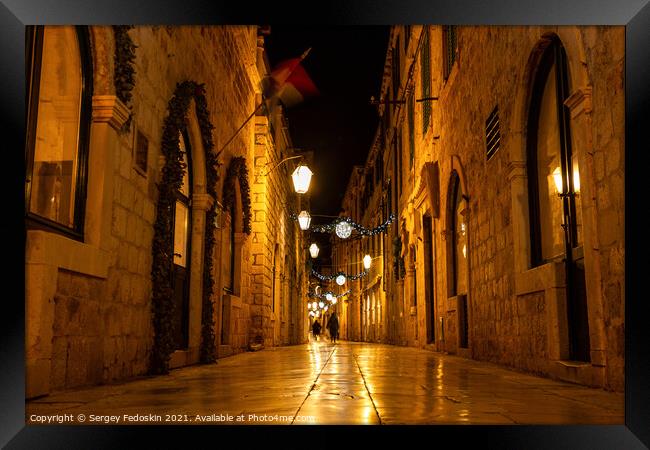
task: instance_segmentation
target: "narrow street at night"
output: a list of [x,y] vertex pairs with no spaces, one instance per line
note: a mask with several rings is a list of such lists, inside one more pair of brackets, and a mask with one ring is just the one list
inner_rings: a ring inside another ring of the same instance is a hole
[[322,340],[296,346],[278,347],[258,352],[239,354],[219,361],[217,365],[188,367],[171,371],[170,376],[146,378],[121,384],[101,386],[55,394],[27,403],[27,422],[33,423],[55,414],[72,416],[69,422],[79,424],[79,414],[85,415],[85,424],[144,424],[158,416],[159,423],[228,424],[465,424],[623,424],[623,395],[525,374],[501,368],[495,365],[417,349],[377,344],[345,342],[334,344]]
[[626,324],[625,121],[625,26],[472,26],[426,23],[376,26],[278,25],[42,25],[26,27],[28,104],[26,133],[24,398],[25,425],[401,425],[623,425],[629,412],[628,373]]

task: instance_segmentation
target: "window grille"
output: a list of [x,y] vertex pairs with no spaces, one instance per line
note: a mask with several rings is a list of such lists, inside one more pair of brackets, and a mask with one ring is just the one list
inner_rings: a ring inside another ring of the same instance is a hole
[[486,156],[488,161],[496,152],[500,146],[500,128],[499,119],[498,106],[496,106],[491,113],[486,121],[485,129],[486,141]]

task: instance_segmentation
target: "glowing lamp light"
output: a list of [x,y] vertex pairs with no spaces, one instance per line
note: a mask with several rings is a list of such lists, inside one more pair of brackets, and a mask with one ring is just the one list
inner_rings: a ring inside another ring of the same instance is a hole
[[339,274],[336,278],[336,283],[341,286],[345,284],[346,278],[343,274]]
[[310,311],[309,315],[312,317],[316,316],[315,315],[314,311]]
[[552,174],[554,181],[556,189],[556,192],[559,194],[563,193],[563,184],[562,175],[559,167],[554,170]]
[[312,308],[315,309],[318,307],[318,303],[314,301],[312,304]]
[[301,230],[305,230],[309,229],[311,218],[310,214],[306,211],[302,210],[298,216],[298,220]]
[[370,269],[371,265],[371,256],[368,254],[366,254],[363,259],[363,263],[364,267],[366,270]]
[[312,243],[310,247],[309,246],[309,251],[312,258],[316,258],[317,257],[319,253],[319,249],[316,243]]
[[318,303],[318,306],[322,309],[325,305],[324,306],[324,302],[321,301],[321,302]]
[[293,182],[295,191],[300,194],[306,193],[309,187],[311,179],[313,173],[308,167],[303,165],[299,165],[294,171],[292,175]]
[[575,194],[580,192],[580,182],[579,171],[577,167],[574,167],[573,174],[573,186]]
[[332,304],[336,304],[337,303],[337,299],[335,296],[331,301]]
[[332,293],[328,292],[326,295],[326,299],[329,301],[332,301],[334,299],[334,295],[333,297]]
[[352,227],[349,223],[345,221],[342,221],[337,224],[335,228],[335,232],[338,237],[342,239],[346,239],[350,236],[352,231]]

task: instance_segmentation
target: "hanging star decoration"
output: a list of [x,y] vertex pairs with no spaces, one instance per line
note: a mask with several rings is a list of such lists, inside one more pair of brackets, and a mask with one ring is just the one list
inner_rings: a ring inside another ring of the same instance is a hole
[[367,228],[355,222],[350,217],[342,217],[329,224],[313,226],[310,231],[324,233],[330,233],[335,232],[340,238],[345,239],[351,235],[352,230],[354,230],[361,236],[373,236],[379,233],[385,233],[389,225],[395,218],[394,214],[391,213],[385,222],[374,228]]
[[348,280],[356,280],[368,274],[367,270],[354,275],[348,275],[343,272],[339,272],[333,275],[324,275],[319,273],[314,269],[310,272],[317,278],[322,281],[331,281],[342,275]]

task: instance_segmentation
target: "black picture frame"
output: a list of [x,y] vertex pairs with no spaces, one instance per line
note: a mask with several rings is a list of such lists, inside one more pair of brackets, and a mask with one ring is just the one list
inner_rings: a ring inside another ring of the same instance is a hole
[[[163,442],[160,448],[200,446],[197,439],[204,439],[212,447],[228,445],[224,432],[241,433],[241,444],[245,449],[254,427],[60,426],[26,426],[24,386],[25,316],[23,301],[25,284],[24,162],[25,116],[25,26],[36,24],[140,24],[323,23],[345,25],[420,23],[479,25],[515,24],[522,25],[624,25],[626,29],[626,112],[625,198],[627,205],[625,223],[626,271],[625,426],[495,426],[363,427],[353,429],[358,434],[350,444],[367,446],[398,434],[408,434],[411,445],[426,437],[428,443],[451,441],[455,447],[471,438],[482,446],[504,448],[636,449],[650,446],[650,387],[650,360],[647,349],[649,331],[643,312],[647,297],[642,281],[646,275],[647,233],[643,232],[645,203],[641,198],[647,190],[644,180],[643,150],[649,148],[647,131],[650,127],[650,6],[647,0],[589,0],[530,2],[522,3],[517,0],[502,0],[489,2],[405,0],[379,3],[368,0],[320,3],[316,14],[306,5],[241,2],[207,2],[199,0],[143,0],[139,1],[113,0],[51,2],[44,0],[4,0],[0,7],[0,53],[2,60],[2,120],[9,142],[5,144],[10,161],[5,162],[5,219],[0,224],[5,240],[5,261],[9,261],[4,279],[9,290],[3,301],[0,385],[0,444],[6,448],[134,448],[137,434],[142,434],[148,448]],[[265,427],[259,435],[266,440],[283,435],[287,444],[311,446],[312,439],[323,442],[328,429],[309,427],[290,429],[283,427]],[[337,447],[346,442],[337,439]]]

